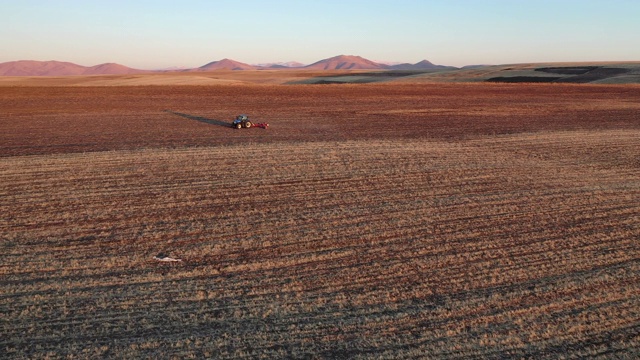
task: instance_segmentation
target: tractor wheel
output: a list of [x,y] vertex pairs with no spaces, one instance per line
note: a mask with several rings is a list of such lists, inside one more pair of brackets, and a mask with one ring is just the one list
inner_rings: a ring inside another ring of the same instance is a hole
[[252,123],[249,121],[247,121],[245,125],[247,127],[245,128],[250,128],[252,127]]
[[243,126],[241,125],[243,124],[239,123],[234,126],[238,129],[239,129]]

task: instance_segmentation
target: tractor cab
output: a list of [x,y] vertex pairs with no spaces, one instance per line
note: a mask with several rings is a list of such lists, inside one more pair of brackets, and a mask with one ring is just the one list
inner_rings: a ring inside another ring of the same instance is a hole
[[240,128],[249,128],[253,125],[252,124],[249,120],[248,116],[244,114],[241,114],[236,117],[232,124],[232,126],[239,129]]

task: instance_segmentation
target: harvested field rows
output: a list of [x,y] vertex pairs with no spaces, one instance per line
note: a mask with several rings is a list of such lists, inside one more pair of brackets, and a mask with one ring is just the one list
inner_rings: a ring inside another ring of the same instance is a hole
[[[137,149],[84,153],[62,153],[0,157],[0,228],[3,254],[0,305],[3,316],[1,345],[9,357],[113,356],[130,358],[158,356],[233,358],[285,357],[362,358],[469,357],[556,358],[562,356],[632,357],[640,348],[640,162],[640,132],[627,122],[613,130],[594,129],[480,136],[454,140],[394,138],[385,131],[363,139],[300,141],[284,140],[238,145]],[[184,260],[166,265],[151,258],[161,251]]]

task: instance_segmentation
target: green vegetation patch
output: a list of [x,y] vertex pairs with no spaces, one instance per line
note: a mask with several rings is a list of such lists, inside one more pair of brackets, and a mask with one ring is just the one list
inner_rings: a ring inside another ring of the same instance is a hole
[[356,73],[349,73],[337,75],[313,77],[311,78],[289,82],[286,84],[342,84],[365,83],[381,82],[412,76],[420,75],[437,72],[441,72],[444,70],[390,70],[388,71],[360,72]]

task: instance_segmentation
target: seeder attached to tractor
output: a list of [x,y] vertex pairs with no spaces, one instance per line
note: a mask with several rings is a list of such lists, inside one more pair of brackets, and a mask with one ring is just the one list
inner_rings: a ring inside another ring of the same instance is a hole
[[243,114],[244,115],[238,115],[235,119],[232,124],[232,127],[239,129],[242,128],[249,128],[253,127],[267,129],[269,125],[268,123],[253,123],[249,120],[248,116]]

